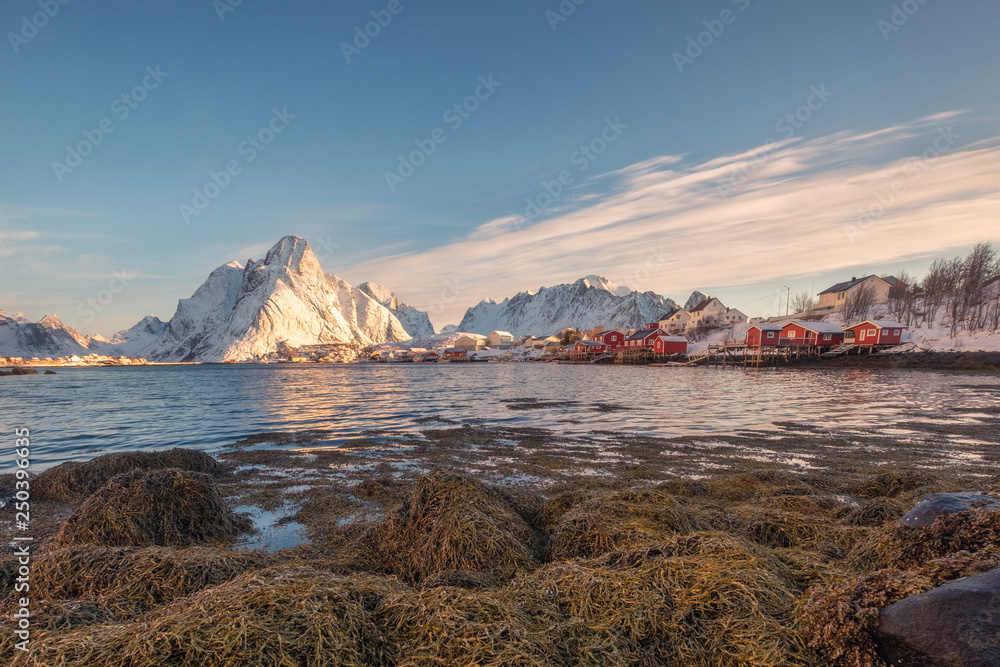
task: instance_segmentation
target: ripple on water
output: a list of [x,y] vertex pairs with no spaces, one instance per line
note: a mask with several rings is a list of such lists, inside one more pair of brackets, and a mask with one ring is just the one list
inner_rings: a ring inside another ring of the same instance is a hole
[[[4,383],[0,404],[9,424],[32,429],[34,473],[69,459],[89,458],[97,453],[182,446],[217,453],[226,445],[254,433],[326,428],[333,443],[351,440],[368,431],[395,432],[398,436],[417,437],[422,429],[460,429],[462,424],[552,429],[564,435],[583,436],[596,431],[674,437],[696,434],[725,436],[750,430],[764,437],[781,437],[818,428],[859,434],[885,432],[885,425],[919,421],[940,427],[990,418],[995,408],[1000,378],[964,373],[853,369],[810,371],[783,369],[762,372],[697,368],[677,369],[668,375],[646,367],[580,366],[554,368],[546,364],[484,364],[471,368],[443,365],[417,369],[402,365],[241,365],[102,368],[67,368],[37,381]],[[931,433],[898,429],[899,436],[916,439],[939,437]],[[542,404],[529,410],[509,410],[511,404],[531,402]],[[384,447],[399,447],[398,439],[385,438]],[[955,415],[954,406],[979,413]],[[616,406],[615,410],[594,410],[597,405]],[[428,416],[442,421],[414,423]]]

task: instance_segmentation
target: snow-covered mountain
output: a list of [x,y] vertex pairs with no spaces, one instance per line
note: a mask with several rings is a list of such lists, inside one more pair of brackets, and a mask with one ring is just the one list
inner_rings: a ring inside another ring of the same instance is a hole
[[107,344],[107,340],[99,336],[85,336],[66,325],[55,315],[48,315],[35,324],[19,313],[11,316],[0,311],[0,356],[31,358],[36,357],[53,357],[90,354],[93,350]]
[[649,322],[657,321],[677,305],[673,300],[651,292],[636,292],[597,276],[588,276],[573,283],[541,288],[536,292],[522,292],[499,303],[487,299],[467,311],[457,330],[466,332],[488,334],[495,330],[509,331],[516,336],[527,335],[548,335],[567,327],[572,327],[585,330],[596,326],[639,329]]
[[429,336],[435,334],[434,329],[427,313],[399,300],[396,294],[383,285],[370,282],[359,284],[358,289],[367,294],[392,312],[401,323],[411,337]]
[[94,354],[142,357],[154,361],[244,361],[267,355],[283,344],[292,347],[333,343],[365,345],[406,341],[412,337],[396,315],[402,315],[417,331],[433,333],[425,313],[422,321],[416,309],[395,304],[395,296],[379,285],[397,307],[391,310],[364,290],[356,288],[334,275],[325,274],[306,239],[286,235],[259,261],[249,260],[245,267],[235,260],[214,270],[190,298],[182,299],[169,323],[149,315],[131,328],[117,333],[111,341],[99,336],[83,336],[51,315],[34,324],[21,315],[8,316],[0,311],[0,356],[53,357]]
[[711,298],[704,293],[699,291],[694,291],[689,298],[684,306],[684,310],[689,311]]
[[[296,236],[285,236],[273,247],[262,261],[250,260],[245,267],[234,261],[215,270],[190,298],[181,300],[175,313],[159,337],[145,348],[145,356],[155,361],[243,361],[275,352],[279,343],[293,347],[333,343],[365,345],[406,340],[410,337],[400,322],[389,310],[365,293],[333,275],[325,274],[306,240]],[[135,332],[137,341],[148,339],[135,330],[141,323],[128,332]],[[123,331],[122,338],[129,339],[129,334]]]
[[132,357],[146,357],[155,346],[168,327],[168,323],[162,321],[156,317],[151,315],[145,317],[138,323],[129,329],[121,331],[115,334],[110,342],[110,345],[98,351],[102,353],[122,355]]

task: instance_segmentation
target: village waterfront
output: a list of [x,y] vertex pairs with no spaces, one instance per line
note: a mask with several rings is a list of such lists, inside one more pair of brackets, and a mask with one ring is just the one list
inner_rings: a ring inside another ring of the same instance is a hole
[[[1000,377],[997,373],[855,368],[669,368],[527,364],[286,365],[79,368],[6,380],[0,400],[8,426],[32,430],[33,650],[22,655],[7,636],[0,638],[4,665],[190,664],[229,665],[297,664],[316,665],[656,665],[881,665],[873,644],[872,609],[953,579],[1000,566],[999,526],[973,512],[974,531],[939,525],[932,541],[899,532],[894,523],[923,495],[946,491],[1000,492],[997,464]],[[16,565],[6,552],[2,561],[5,591],[13,587]],[[5,544],[15,529],[10,505],[2,514]],[[0,492],[13,494],[13,479],[4,477]],[[8,596],[2,613],[13,613],[15,596]]]

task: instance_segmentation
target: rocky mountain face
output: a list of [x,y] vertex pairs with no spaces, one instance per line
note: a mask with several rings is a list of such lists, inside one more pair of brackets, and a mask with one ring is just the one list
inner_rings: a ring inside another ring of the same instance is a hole
[[161,335],[148,350],[146,357],[156,361],[241,361],[264,356],[275,351],[280,344],[292,347],[321,344],[369,344],[403,341],[411,338],[397,318],[386,308],[363,292],[335,276],[325,274],[306,240],[295,236],[285,236],[260,261],[250,260],[245,267],[234,261],[216,269],[191,298],[180,300],[177,310]]
[[409,340],[411,336],[395,314],[376,299],[334,275],[325,274],[307,241],[297,236],[285,236],[260,261],[250,260],[245,267],[235,261],[215,269],[190,298],[180,300],[172,318],[166,323],[151,315],[116,335],[111,342],[99,337],[85,337],[62,324],[54,315],[34,324],[22,316],[0,315],[0,356],[51,357],[94,353],[143,357],[153,361],[246,361],[275,352],[280,344],[292,347],[322,344],[355,344],[360,346]]
[[646,324],[657,320],[678,305],[672,299],[650,292],[637,292],[597,276],[588,276],[573,283],[541,288],[536,292],[522,292],[499,303],[487,299],[467,311],[457,330],[471,333],[488,334],[495,330],[508,331],[515,335],[549,335],[568,327],[584,329],[596,327],[641,329]]
[[690,311],[691,310],[709,299],[710,297],[704,293],[699,291],[694,291],[689,298],[684,306],[684,310]]
[[35,324],[21,314],[7,315],[0,310],[0,356],[29,358],[38,357],[52,357],[76,355],[86,355],[107,343],[106,339],[99,336],[85,336],[66,325],[55,315],[48,315]]
[[427,313],[399,300],[396,294],[383,285],[370,282],[365,282],[358,286],[358,289],[370,296],[392,312],[401,323],[411,337],[429,336],[436,333]]

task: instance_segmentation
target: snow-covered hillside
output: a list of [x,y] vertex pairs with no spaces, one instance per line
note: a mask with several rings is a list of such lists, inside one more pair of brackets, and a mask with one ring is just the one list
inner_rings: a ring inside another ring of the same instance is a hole
[[273,353],[281,343],[292,347],[333,343],[365,345],[410,339],[400,322],[389,310],[365,293],[333,275],[325,275],[307,241],[297,236],[285,236],[273,247],[262,261],[250,260],[245,268],[235,261],[216,269],[192,297],[180,301],[176,312],[159,338],[146,349],[145,356],[155,361],[242,361]]
[[66,325],[55,315],[48,315],[35,324],[19,313],[10,316],[0,311],[0,356],[31,358],[36,357],[55,357],[75,355],[86,355],[107,344],[107,340],[99,336],[85,336]]
[[365,282],[358,286],[359,290],[363,291],[392,312],[401,323],[409,335],[413,337],[434,335],[434,329],[427,313],[399,300],[396,294],[383,285],[370,282]]
[[250,260],[245,267],[234,261],[215,269],[190,298],[182,299],[169,323],[149,315],[131,328],[117,333],[112,340],[78,334],[51,315],[35,324],[20,315],[8,316],[0,312],[0,356],[41,357],[60,357],[95,353],[110,356],[134,356],[162,362],[191,361],[244,361],[267,355],[283,344],[293,347],[320,344],[355,344],[360,346],[407,340],[411,337],[395,314],[370,295],[333,275],[325,274],[306,240],[296,236],[284,236],[267,254],[263,261]]
[[586,329],[596,326],[640,329],[646,324],[657,320],[678,305],[672,300],[652,292],[636,292],[597,276],[588,276],[574,283],[541,288],[536,292],[523,292],[500,303],[487,299],[467,311],[457,330],[489,335],[493,330],[509,331],[516,336],[527,335],[548,335],[567,327]]

